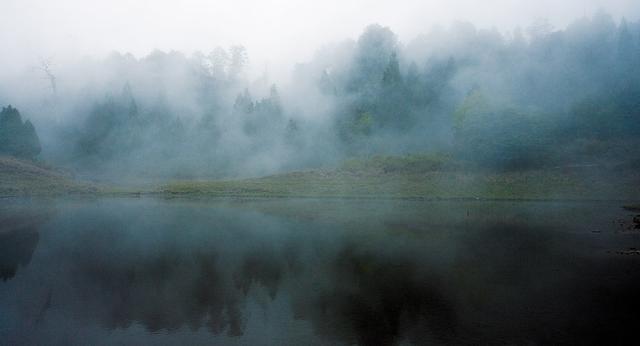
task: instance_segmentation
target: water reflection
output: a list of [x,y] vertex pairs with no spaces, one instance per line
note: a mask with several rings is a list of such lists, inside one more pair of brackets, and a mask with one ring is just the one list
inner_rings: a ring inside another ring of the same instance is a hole
[[31,260],[32,255],[39,241],[38,227],[45,222],[49,215],[48,210],[40,210],[36,212],[29,207],[18,205],[4,205],[0,204],[0,278],[4,281],[11,279],[15,276],[19,266],[27,266]]
[[[464,204],[340,203],[293,201],[239,203],[231,202],[182,202],[116,199],[112,200],[58,202],[55,218],[1,232],[2,278],[14,276],[16,266],[29,264],[22,275],[0,285],[0,308],[9,313],[0,319],[0,338],[18,343],[103,343],[150,344],[179,342],[258,344],[286,343],[387,345],[392,344],[443,344],[602,343],[632,335],[640,300],[635,297],[640,285],[637,258],[609,254],[606,249],[637,245],[636,234],[619,235],[614,232],[592,233],[590,226],[605,230],[619,214],[619,207],[585,205],[549,206],[534,204]],[[32,257],[40,238],[39,250]],[[3,224],[21,225],[18,221]]]
[[0,278],[5,281],[14,277],[19,265],[24,266],[28,265],[30,261],[39,239],[37,231],[30,229],[18,229],[0,233]]
[[414,343],[427,343],[427,341],[447,341],[455,330],[457,322],[454,306],[443,285],[443,278],[428,266],[417,262],[408,256],[400,254],[378,256],[376,252],[351,244],[339,251],[329,264],[324,290],[300,299],[306,304],[297,307],[299,317],[313,321],[314,325],[321,334],[341,340],[366,345],[383,344],[392,344],[404,336]]

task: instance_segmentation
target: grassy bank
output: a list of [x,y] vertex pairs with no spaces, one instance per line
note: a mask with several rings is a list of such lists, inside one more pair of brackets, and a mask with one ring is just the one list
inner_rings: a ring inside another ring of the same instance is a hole
[[372,159],[347,161],[339,169],[298,172],[253,179],[213,181],[176,181],[161,186],[157,192],[172,195],[196,195],[242,197],[343,197],[366,198],[401,198],[450,199],[454,198],[513,199],[585,199],[602,200],[606,199],[637,200],[640,195],[640,179],[634,173],[618,174],[596,170],[568,167],[510,172],[469,171],[440,157],[426,156],[409,156],[405,157],[377,157]]
[[336,169],[295,172],[250,179],[224,180],[186,180],[134,187],[115,184],[103,187],[74,180],[70,175],[39,164],[0,157],[0,196],[87,194],[100,195],[135,195],[233,197],[299,197],[445,199],[550,199],[603,200],[621,200],[638,201],[640,194],[640,177],[634,172],[613,172],[591,167],[567,167],[509,172],[484,171],[463,166],[444,157],[415,155],[400,157],[379,157],[346,161]]

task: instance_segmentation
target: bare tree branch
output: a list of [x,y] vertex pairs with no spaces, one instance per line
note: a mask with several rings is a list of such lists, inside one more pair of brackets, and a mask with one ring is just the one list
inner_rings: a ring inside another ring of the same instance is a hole
[[54,96],[58,95],[57,94],[57,88],[56,77],[53,73],[52,68],[52,58],[44,59],[45,58],[40,58],[40,64],[39,69],[45,73],[47,79],[49,80],[52,91]]

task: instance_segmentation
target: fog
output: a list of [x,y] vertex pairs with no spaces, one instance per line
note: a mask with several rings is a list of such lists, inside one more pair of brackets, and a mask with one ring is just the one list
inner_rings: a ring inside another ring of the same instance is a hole
[[0,279],[0,340],[10,344],[309,344],[364,345],[447,344],[604,344],[632,338],[640,306],[640,249],[640,7],[632,1],[363,1],[168,1],[62,1],[0,0]]
[[253,72],[258,75],[268,68],[284,77],[294,63],[309,59],[320,45],[348,38],[355,39],[366,25],[377,23],[391,27],[404,42],[436,25],[447,25],[455,21],[469,21],[480,27],[509,31],[519,26],[527,26],[537,19],[547,18],[554,27],[562,28],[578,17],[591,14],[602,8],[618,20],[623,17],[633,21],[640,16],[639,6],[632,0],[576,0],[558,1],[491,0],[480,3],[471,0],[441,1],[402,0],[398,1],[335,1],[296,1],[292,0],[264,1],[243,0],[233,1],[186,0],[178,2],[170,0],[150,1],[88,1],[4,0],[2,8],[0,27],[0,42],[5,49],[0,76],[37,63],[38,57],[54,57],[61,62],[75,61],[85,56],[102,57],[112,51],[129,52],[138,57],[143,57],[156,49],[181,51],[190,54],[196,51],[209,51],[217,46],[245,45],[251,54]]
[[294,1],[213,3],[193,0],[177,3],[169,1],[52,2],[44,1],[10,1],[3,3],[0,25],[0,42],[5,48],[0,73],[0,104],[14,106],[35,125],[43,149],[37,158],[82,174],[98,176],[177,178],[255,176],[300,169],[332,167],[349,158],[385,154],[400,155],[418,153],[442,154],[464,164],[493,169],[539,168],[563,164],[605,164],[617,167],[631,160],[631,166],[637,165],[638,97],[640,93],[640,8],[632,1],[535,1],[448,2],[402,1],[298,2]]

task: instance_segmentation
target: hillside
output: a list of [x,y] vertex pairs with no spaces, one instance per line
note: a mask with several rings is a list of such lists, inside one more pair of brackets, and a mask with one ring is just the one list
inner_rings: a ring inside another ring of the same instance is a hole
[[11,196],[38,195],[56,195],[86,193],[96,193],[98,189],[90,184],[76,181],[68,174],[30,161],[24,161],[9,157],[0,157],[0,196],[4,197]]

